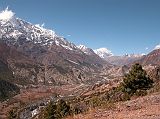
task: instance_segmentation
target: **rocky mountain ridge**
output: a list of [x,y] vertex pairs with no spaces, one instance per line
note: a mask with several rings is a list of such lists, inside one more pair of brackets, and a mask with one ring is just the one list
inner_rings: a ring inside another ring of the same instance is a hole
[[160,65],[160,48],[156,49],[155,49],[148,54],[144,56],[144,57],[137,61],[138,62],[142,64],[143,65],[154,65],[152,66]]
[[134,55],[130,54],[132,55],[117,56],[114,56],[106,57],[105,60],[112,64],[120,66],[126,65],[130,65],[129,64],[134,62],[144,57],[144,55],[136,55],[132,54]]

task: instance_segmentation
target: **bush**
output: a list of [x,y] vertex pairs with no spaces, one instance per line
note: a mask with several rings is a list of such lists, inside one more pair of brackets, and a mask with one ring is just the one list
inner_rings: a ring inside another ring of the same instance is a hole
[[45,109],[41,117],[39,118],[46,119],[60,119],[68,115],[70,115],[70,110],[71,112],[70,108],[70,104],[69,106],[65,101],[61,99],[62,100],[60,100],[56,103],[52,102],[51,101]]
[[86,112],[88,110],[89,106],[84,103],[77,103],[71,106],[72,108],[71,116],[72,115],[74,115]]
[[128,74],[125,75],[124,79],[122,84],[121,84],[123,92],[125,92],[129,94],[130,95],[134,95],[132,94],[136,93],[136,91],[140,90],[140,92],[144,92],[146,90],[151,88],[153,83],[153,82],[147,75],[146,71],[142,69],[142,66],[140,64],[136,63],[135,66],[134,64]]
[[95,96],[96,97],[92,97],[89,101],[89,106],[93,108],[98,107],[96,106],[101,106],[102,102],[102,101],[99,97]]
[[14,108],[8,112],[8,116],[7,119],[17,119],[18,118],[17,109]]
[[58,115],[57,116],[56,105],[52,102],[50,102],[46,108],[44,112],[44,114],[42,118],[45,119],[57,119]]
[[120,101],[123,101],[130,100],[130,95],[128,93],[121,91],[123,90],[122,86],[118,86],[120,87],[113,88],[107,92],[106,92],[104,97],[102,98],[104,98],[103,101],[105,99],[107,101],[113,103]]
[[143,96],[147,95],[147,91],[145,90],[137,90],[135,93],[136,96]]
[[60,117],[64,117],[68,115],[69,115],[71,110],[70,109],[70,105],[68,105],[65,101],[61,99],[61,101],[60,99],[57,103],[57,112],[59,113]]

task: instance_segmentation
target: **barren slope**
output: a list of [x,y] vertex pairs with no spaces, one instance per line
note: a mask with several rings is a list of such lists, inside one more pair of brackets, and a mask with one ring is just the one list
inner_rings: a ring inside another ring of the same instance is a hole
[[128,101],[124,102],[117,103],[115,107],[112,109],[97,109],[89,111],[88,113],[84,115],[82,114],[72,117],[66,118],[69,119],[103,119],[160,119],[160,92],[156,93],[154,93],[154,94],[143,97],[142,97]]

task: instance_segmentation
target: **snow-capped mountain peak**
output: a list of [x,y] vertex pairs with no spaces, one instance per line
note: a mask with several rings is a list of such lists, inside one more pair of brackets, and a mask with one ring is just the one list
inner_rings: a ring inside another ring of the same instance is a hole
[[84,50],[88,48],[84,45],[81,45],[77,46],[77,47],[82,50],[83,48]]
[[100,48],[93,51],[102,58],[105,58],[109,56],[113,56],[113,53],[109,50],[106,48]]
[[84,45],[80,45],[76,47],[78,48],[83,52],[88,55],[95,55],[94,51],[90,48],[89,48]]
[[46,46],[48,47],[52,45],[53,44],[57,45],[64,48],[68,50],[78,50],[78,48],[72,43],[66,40],[63,37],[59,36],[52,30],[47,29],[42,26],[38,25],[34,25],[21,19],[16,17],[14,13],[10,10],[9,11],[7,7],[5,10],[0,12],[0,38],[7,41],[10,44],[18,44],[16,43],[20,40],[21,43],[20,44],[27,42],[32,42],[36,44],[38,43],[38,44],[42,46]]

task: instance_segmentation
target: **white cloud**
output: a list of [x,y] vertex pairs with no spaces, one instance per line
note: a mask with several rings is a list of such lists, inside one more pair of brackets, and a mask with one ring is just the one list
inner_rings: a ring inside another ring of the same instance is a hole
[[145,50],[148,50],[150,48],[146,47]]
[[159,44],[155,46],[154,50],[159,49],[160,49],[160,44]]
[[70,37],[72,35],[69,34],[66,36]]
[[0,20],[9,20],[16,14],[14,13],[10,10],[8,10],[8,6],[6,9],[0,12]]

